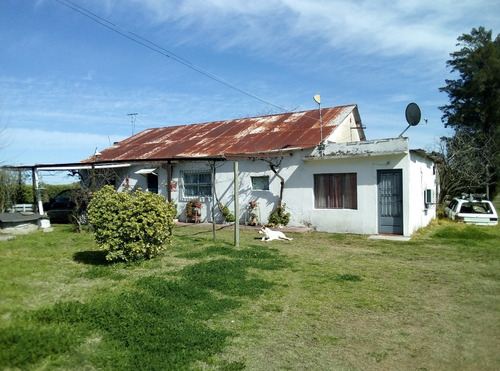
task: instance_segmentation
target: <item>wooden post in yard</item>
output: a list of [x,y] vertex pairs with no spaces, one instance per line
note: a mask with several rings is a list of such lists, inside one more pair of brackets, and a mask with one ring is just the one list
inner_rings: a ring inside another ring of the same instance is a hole
[[236,160],[234,163],[234,212],[235,218],[234,239],[234,243],[235,247],[239,247],[239,205],[238,196],[239,192],[238,175],[238,163]]
[[216,229],[215,210],[216,200],[215,196],[216,192],[216,172],[215,161],[213,162],[212,175],[212,205],[211,209],[212,225],[213,241],[215,244],[216,240]]

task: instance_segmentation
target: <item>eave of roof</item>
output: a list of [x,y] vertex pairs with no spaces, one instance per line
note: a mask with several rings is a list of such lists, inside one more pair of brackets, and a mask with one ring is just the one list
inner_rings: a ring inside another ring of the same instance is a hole
[[44,164],[22,165],[11,165],[1,166],[5,169],[18,170],[35,170],[33,169],[48,171],[82,170],[87,169],[96,169],[111,168],[124,167],[128,167],[132,164],[123,162],[115,163],[117,162],[112,163],[94,162],[86,164],[81,162],[77,163],[72,163],[50,164]]
[[321,125],[325,137],[331,134],[352,111],[356,109],[356,105],[322,108],[322,126],[320,123],[318,110],[314,110],[265,116],[187,125],[147,129],[112,146],[101,151],[98,157],[92,156],[83,161],[87,163],[98,162],[150,161],[211,159],[216,160],[225,159],[231,157],[245,157],[273,155],[286,152],[292,149],[296,150],[314,148],[320,141],[320,136]]

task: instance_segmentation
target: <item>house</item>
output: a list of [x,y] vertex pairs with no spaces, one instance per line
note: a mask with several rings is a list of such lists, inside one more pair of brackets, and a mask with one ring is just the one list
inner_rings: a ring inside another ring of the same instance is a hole
[[186,204],[196,198],[201,204],[199,220],[223,222],[224,218],[217,206],[219,202],[234,211],[235,175],[238,181],[239,223],[267,224],[269,213],[281,202],[291,214],[289,225],[314,227],[319,231],[364,234],[396,234],[408,236],[431,221],[436,216],[435,201],[436,178],[434,162],[422,150],[410,150],[407,137],[366,141],[357,105],[348,105],[315,110],[196,124],[147,129],[95,154],[82,162],[93,167],[86,171],[88,181],[96,182],[98,167],[113,167],[113,182],[117,191],[139,188],[164,195],[168,200],[177,203],[180,221],[187,221]]

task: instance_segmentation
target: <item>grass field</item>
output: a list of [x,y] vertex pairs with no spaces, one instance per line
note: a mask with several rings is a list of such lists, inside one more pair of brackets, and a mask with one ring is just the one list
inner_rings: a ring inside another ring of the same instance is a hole
[[35,233],[0,243],[0,369],[47,370],[137,369],[264,370],[407,370],[500,370],[500,228],[466,226],[446,221],[434,221],[432,225],[416,233],[409,242],[370,240],[365,236],[318,233],[286,233],[295,239],[291,242],[261,242],[256,230],[241,229],[240,248],[233,248],[233,229],[224,228],[217,231],[217,242],[213,243],[211,226],[177,226],[173,246],[158,258],[133,264],[107,264],[101,252],[93,250],[92,234],[76,234],[67,226],[57,226],[52,233]]

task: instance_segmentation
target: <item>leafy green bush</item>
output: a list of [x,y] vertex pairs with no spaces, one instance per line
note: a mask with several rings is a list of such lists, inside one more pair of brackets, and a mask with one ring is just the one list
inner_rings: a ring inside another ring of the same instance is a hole
[[235,216],[231,213],[229,207],[228,207],[224,205],[220,202],[218,202],[218,205],[221,212],[225,219],[225,221],[230,223],[235,221],[236,220]]
[[88,218],[93,228],[95,240],[101,248],[107,252],[106,259],[111,262],[120,260],[127,261],[152,258],[165,249],[165,244],[171,244],[171,231],[174,224],[173,220],[176,212],[174,205],[169,203],[160,195],[149,193],[144,193],[139,190],[132,192],[117,192],[109,185],[96,192],[91,201],[88,210]]
[[290,213],[285,212],[286,208],[286,204],[281,205],[283,206],[277,206],[270,214],[268,220],[268,225],[271,226],[285,226],[289,223],[290,219]]

